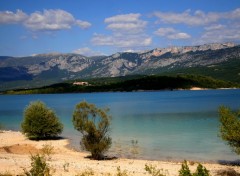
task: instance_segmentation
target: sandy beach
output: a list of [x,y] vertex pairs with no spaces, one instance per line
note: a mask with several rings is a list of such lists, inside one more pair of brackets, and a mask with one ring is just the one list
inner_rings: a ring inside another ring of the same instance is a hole
[[[71,176],[78,175],[83,172],[87,170],[92,170],[94,173],[94,175],[116,175],[117,171],[117,167],[121,167],[121,171],[126,171],[130,175],[142,176],[149,175],[145,170],[145,164],[156,166],[156,168],[165,170],[168,175],[177,176],[179,171],[181,167],[181,163],[176,162],[154,161],[142,160],[130,159],[126,159],[120,158],[111,160],[97,161],[86,158],[89,154],[89,153],[78,152],[70,149],[67,147],[68,143],[69,143],[67,139],[54,140],[42,141],[32,141],[27,139],[23,134],[19,132],[9,131],[4,131],[0,133],[0,174],[6,173],[10,173],[14,175],[22,174],[24,169],[29,170],[31,161],[30,158],[30,154],[34,155],[35,154],[40,153],[42,148],[47,145],[53,147],[53,153],[50,158],[47,162],[50,165],[53,175],[63,176],[67,175]],[[217,175],[218,171],[228,169],[233,169],[238,172],[240,172],[240,167],[208,163],[203,163],[204,166],[209,170],[211,175]],[[191,170],[194,172],[198,164],[196,162],[189,165]]]

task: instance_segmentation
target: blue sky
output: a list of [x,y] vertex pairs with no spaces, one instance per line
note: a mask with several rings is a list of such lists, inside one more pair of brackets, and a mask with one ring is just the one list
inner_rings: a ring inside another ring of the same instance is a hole
[[109,55],[116,52],[127,51],[136,51],[173,46],[185,46],[221,42],[240,42],[240,0],[168,0],[68,0],[0,0],[0,55],[17,56],[23,56],[42,53],[60,52],[61,53],[75,53],[82,54],[87,56],[104,54]]

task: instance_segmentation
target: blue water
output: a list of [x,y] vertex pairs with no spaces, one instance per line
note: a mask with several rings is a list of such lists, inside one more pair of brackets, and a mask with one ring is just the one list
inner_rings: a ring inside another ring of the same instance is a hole
[[[69,138],[73,146],[79,147],[80,135],[73,127],[71,121],[73,112],[76,104],[84,100],[95,104],[99,107],[109,107],[112,116],[111,135],[113,139],[113,145],[108,154],[124,157],[159,160],[181,160],[185,159],[203,161],[211,161],[215,162],[221,160],[233,161],[240,158],[234,153],[232,153],[230,147],[223,142],[219,136],[218,107],[222,105],[228,106],[235,110],[240,109],[240,90],[208,90],[206,91],[163,91],[155,92],[101,93],[68,94],[32,95],[0,95],[0,122],[5,128],[13,130],[20,130],[20,124],[23,118],[23,111],[30,101],[40,100],[45,102],[48,106],[54,110],[64,125],[64,131],[62,136]],[[137,144],[134,149],[131,143],[132,140],[137,140]],[[134,155],[133,150],[138,151]]]

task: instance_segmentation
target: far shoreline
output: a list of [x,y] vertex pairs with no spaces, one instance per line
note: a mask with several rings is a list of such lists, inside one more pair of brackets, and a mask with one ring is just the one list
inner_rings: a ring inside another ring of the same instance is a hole
[[[17,93],[6,93],[0,92],[0,96],[3,95],[40,95],[63,94],[82,94],[103,93],[126,93],[143,92],[161,92],[170,91],[168,92],[175,91],[200,91],[217,90],[240,90],[240,88],[233,87],[231,88],[205,88],[197,87],[193,87],[191,88],[185,89],[181,88],[175,89],[168,89],[150,90],[144,90],[138,89],[140,90],[123,91],[101,91],[83,92],[68,92],[50,93]],[[10,89],[9,91],[11,91]]]

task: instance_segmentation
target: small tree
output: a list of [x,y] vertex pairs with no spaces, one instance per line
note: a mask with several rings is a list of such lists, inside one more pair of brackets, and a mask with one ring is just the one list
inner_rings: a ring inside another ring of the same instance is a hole
[[229,108],[223,106],[219,108],[220,122],[220,131],[222,139],[228,142],[228,144],[233,148],[231,149],[239,155],[240,153],[240,111],[238,112],[234,112],[229,109]]
[[77,130],[83,135],[81,141],[80,145],[81,143],[82,148],[90,152],[91,152],[92,157],[93,159],[97,159],[99,160],[104,158],[103,154],[110,148],[111,144],[111,139],[109,136],[110,117],[107,113],[109,109],[101,109],[97,108],[94,104],[90,104],[84,101],[76,105],[76,108],[73,114],[73,119],[72,119],[74,127]]
[[181,168],[179,171],[179,176],[192,176],[191,172],[189,168],[186,160],[182,163]]
[[39,101],[34,101],[36,102],[31,102],[26,108],[24,112],[24,117],[23,121],[21,125],[22,129],[22,132],[25,133],[28,138],[33,139],[46,139],[55,137],[62,133],[63,127],[62,123],[59,121],[56,115],[51,109],[47,108],[45,104],[43,102]]

